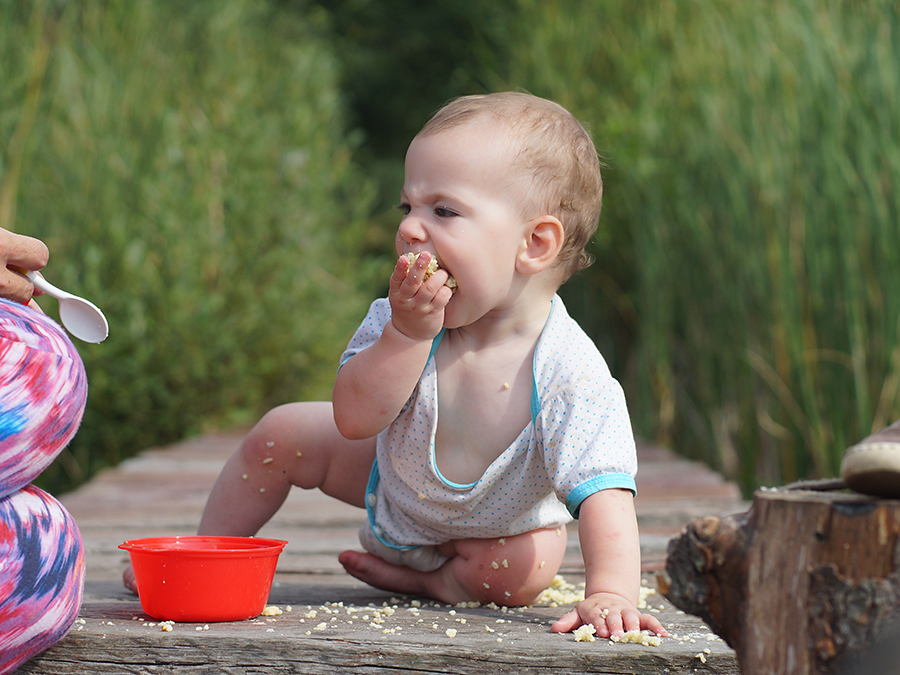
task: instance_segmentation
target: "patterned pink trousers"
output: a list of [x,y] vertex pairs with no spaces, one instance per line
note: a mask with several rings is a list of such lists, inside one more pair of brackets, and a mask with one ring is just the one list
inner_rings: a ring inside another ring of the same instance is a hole
[[87,384],[83,363],[70,340],[53,320],[27,307],[0,299],[0,675],[12,672],[25,661],[62,639],[75,621],[81,605],[84,579],[84,555],[82,539],[74,519],[56,499],[29,483],[45,469],[70,441],[80,424],[86,402]]

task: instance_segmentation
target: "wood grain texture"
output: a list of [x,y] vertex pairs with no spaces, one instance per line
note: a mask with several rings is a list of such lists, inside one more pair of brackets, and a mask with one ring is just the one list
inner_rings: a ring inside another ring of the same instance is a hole
[[735,650],[743,675],[770,673],[845,673],[861,660],[900,610],[900,537],[900,503],[841,491],[785,488],[757,492],[748,512],[724,518],[705,518],[694,521],[680,537],[670,542],[668,560],[661,584],[664,595],[677,606],[700,617]]
[[[194,533],[208,492],[226,459],[238,448],[242,435],[207,435],[168,447],[149,450],[100,475],[85,486],[60,498],[79,523],[87,548],[87,580],[80,620],[64,641],[31,660],[16,674],[61,675],[92,673],[364,673],[513,673],[517,675],[577,673],[738,673],[734,652],[699,619],[679,612],[656,592],[646,600],[673,636],[657,647],[576,641],[572,635],[552,634],[549,626],[571,607],[538,606],[507,612],[492,607],[456,608],[408,598],[393,598],[346,575],[336,559],[341,550],[359,547],[356,533],[365,513],[313,491],[294,490],[260,535],[289,541],[280,559],[269,602],[283,609],[283,615],[249,621],[202,625],[177,623],[169,633],[145,616],[136,597],[124,589],[120,580],[128,555],[116,548],[124,540],[137,537]],[[734,485],[700,465],[682,460],[666,449],[640,445],[637,505],[646,584],[654,585],[650,573],[663,566],[668,540],[697,515],[747,509]],[[583,582],[583,567],[574,526],[561,572],[569,582]],[[375,611],[385,603],[400,606],[380,624],[374,621]]]

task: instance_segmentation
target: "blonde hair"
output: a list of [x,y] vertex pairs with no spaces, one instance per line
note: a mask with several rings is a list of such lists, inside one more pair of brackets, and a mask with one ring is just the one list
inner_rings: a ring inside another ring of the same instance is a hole
[[521,92],[506,92],[494,94],[469,96],[454,99],[438,110],[419,132],[419,136],[431,135],[466,124],[484,115],[506,128],[514,145],[518,173],[530,180],[529,205],[541,215],[552,215],[559,219],[564,229],[564,242],[555,264],[561,270],[563,282],[576,272],[590,265],[593,259],[585,249],[597,229],[602,201],[602,182],[598,155],[590,135],[572,114],[554,102]]

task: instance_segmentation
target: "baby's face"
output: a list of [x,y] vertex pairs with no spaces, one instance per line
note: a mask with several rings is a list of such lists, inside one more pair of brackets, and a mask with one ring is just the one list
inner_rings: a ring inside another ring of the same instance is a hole
[[513,295],[517,256],[526,244],[527,219],[523,212],[525,184],[511,169],[513,157],[508,143],[496,128],[476,121],[460,127],[414,139],[407,153],[400,208],[403,214],[396,241],[398,254],[428,251],[436,257],[439,265],[457,280],[458,288],[447,309],[445,327],[466,325],[493,309],[501,308]]

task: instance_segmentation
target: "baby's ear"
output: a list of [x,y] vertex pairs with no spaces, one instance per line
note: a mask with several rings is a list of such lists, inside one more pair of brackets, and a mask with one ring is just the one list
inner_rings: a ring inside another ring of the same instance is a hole
[[526,228],[524,244],[517,258],[517,271],[523,274],[536,274],[551,266],[561,249],[564,238],[564,230],[560,221],[552,215],[543,215],[530,220]]

